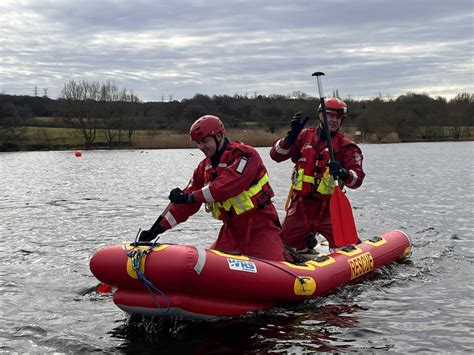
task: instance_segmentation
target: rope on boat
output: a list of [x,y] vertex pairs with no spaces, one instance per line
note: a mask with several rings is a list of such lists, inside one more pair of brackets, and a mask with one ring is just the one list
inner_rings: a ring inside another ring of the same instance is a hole
[[141,230],[140,228],[135,239],[134,247],[131,251],[127,253],[127,256],[131,258],[131,263],[132,267],[136,274],[138,279],[142,281],[148,290],[157,308],[161,308],[157,299],[154,292],[155,291],[161,294],[166,301],[167,305],[166,313],[170,311],[170,301],[167,295],[162,291],[155,286],[146,277],[140,270],[140,265],[142,257],[150,253],[153,249],[158,243],[158,239],[157,237],[149,248],[145,250],[136,248],[137,244],[137,240]]
[[[126,255],[132,258],[132,266],[137,275],[138,279],[144,282],[154,301],[157,306],[157,308],[161,308],[153,292],[153,290],[158,292],[166,299],[167,303],[167,313],[170,309],[170,303],[169,299],[164,292],[155,287],[150,281],[146,279],[145,275],[140,271],[140,263],[142,256],[146,255],[151,252],[154,247],[158,244],[158,238],[156,238],[152,244],[147,250],[135,249],[135,248]],[[305,289],[306,277],[299,276],[289,270],[287,270],[267,260],[256,257],[251,257],[254,259],[267,264],[276,268],[292,276],[298,280],[302,287],[304,291]],[[140,228],[136,236],[134,246],[136,247],[141,230]]]
[[276,268],[296,278],[300,283],[303,289],[304,292],[305,290],[304,286],[306,282],[306,278],[301,276],[299,276],[289,270],[285,269],[282,267],[267,260],[252,256],[251,258],[275,267]]

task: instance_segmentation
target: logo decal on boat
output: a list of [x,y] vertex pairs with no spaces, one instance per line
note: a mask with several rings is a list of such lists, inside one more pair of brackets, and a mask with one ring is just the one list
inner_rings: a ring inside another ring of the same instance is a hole
[[374,270],[374,261],[371,254],[368,252],[360,255],[356,257],[349,259],[348,261],[351,271],[351,280],[359,277]]
[[237,259],[227,258],[228,264],[230,269],[233,270],[242,271],[246,272],[257,273],[257,268],[254,262],[248,261],[239,260]]

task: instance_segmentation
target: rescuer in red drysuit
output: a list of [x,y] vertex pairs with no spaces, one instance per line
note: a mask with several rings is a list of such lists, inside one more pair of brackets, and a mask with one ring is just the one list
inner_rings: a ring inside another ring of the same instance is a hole
[[213,217],[224,222],[217,239],[211,248],[230,254],[242,254],[270,260],[286,260],[281,234],[281,228],[276,210],[271,200],[274,194],[269,184],[268,173],[257,151],[251,146],[238,142],[230,142],[225,136],[224,126],[217,116],[205,115],[196,120],[189,130],[191,138],[207,158],[203,159],[194,171],[192,178],[185,189],[176,188],[171,191],[169,197],[171,203],[169,208],[162,213],[150,230],[140,232],[139,241],[150,241],[158,235],[184,221],[199,210],[204,202],[206,211],[212,213]]
[[321,106],[318,108],[319,128],[303,128],[309,118],[302,120],[300,112],[295,114],[291,123],[291,128],[286,137],[282,138],[275,142],[270,152],[271,158],[277,162],[281,162],[290,158],[295,164],[292,176],[292,184],[286,206],[287,213],[282,228],[282,236],[285,244],[302,253],[310,252],[317,244],[316,233],[320,233],[327,239],[332,250],[336,248],[333,238],[333,234],[330,216],[329,201],[335,186],[330,180],[330,176],[336,174],[346,187],[355,189],[361,186],[365,175],[362,168],[363,157],[360,148],[339,130],[344,119],[347,115],[347,105],[341,100],[337,98],[329,98],[325,100],[328,122],[336,161],[330,162],[325,131],[322,126],[324,121]]

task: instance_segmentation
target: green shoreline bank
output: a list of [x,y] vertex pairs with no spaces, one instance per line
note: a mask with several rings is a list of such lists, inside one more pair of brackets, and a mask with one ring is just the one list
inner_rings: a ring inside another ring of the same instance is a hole
[[[59,150],[88,149],[165,149],[196,148],[195,144],[190,140],[188,133],[165,130],[137,130],[133,132],[130,144],[125,132],[116,133],[112,144],[108,143],[102,131],[97,129],[97,135],[92,146],[87,149],[84,144],[84,139],[76,129],[68,128],[40,127],[23,127],[22,139],[12,140],[0,146],[0,151],[36,151]],[[446,136],[439,136],[428,139],[416,138],[408,140],[401,140],[396,132],[365,134],[357,131],[357,127],[345,127],[344,131],[346,136],[358,143],[390,143],[413,142],[442,141],[472,141],[472,137],[463,137],[457,140]],[[240,141],[256,147],[269,147],[278,139],[285,136],[287,129],[280,129],[274,133],[260,129],[246,129],[228,129],[226,133],[230,139]]]

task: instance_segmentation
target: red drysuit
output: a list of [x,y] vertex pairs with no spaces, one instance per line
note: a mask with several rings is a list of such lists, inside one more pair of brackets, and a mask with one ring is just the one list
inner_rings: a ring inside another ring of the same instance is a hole
[[188,185],[183,191],[187,193],[193,193],[196,202],[188,204],[171,204],[169,209],[165,213],[160,224],[165,230],[185,221],[200,209],[202,204],[206,203],[206,211],[210,212],[224,223],[217,239],[211,248],[231,254],[238,253],[270,260],[285,260],[283,243],[281,239],[281,229],[276,210],[271,200],[274,194],[268,182],[268,173],[258,153],[253,147],[237,142],[228,142],[223,153],[218,162],[213,165],[210,158],[203,159],[194,171],[193,176]]
[[[293,144],[287,144],[283,138],[275,142],[270,152],[271,158],[278,162],[291,158],[295,165],[293,178],[298,175],[298,171],[305,177],[300,184],[299,189],[292,189],[291,198],[283,224],[282,235],[284,243],[299,251],[307,247],[305,238],[312,234],[321,233],[329,242],[329,247],[334,248],[332,228],[330,219],[329,204],[330,194],[322,194],[317,191],[318,185],[323,177],[329,157],[326,140],[320,137],[320,129],[307,128],[302,130]],[[355,189],[362,185],[365,174],[362,168],[362,154],[360,148],[353,142],[344,136],[343,132],[339,131],[332,138],[335,157],[349,173],[349,178],[343,183],[350,188]]]

